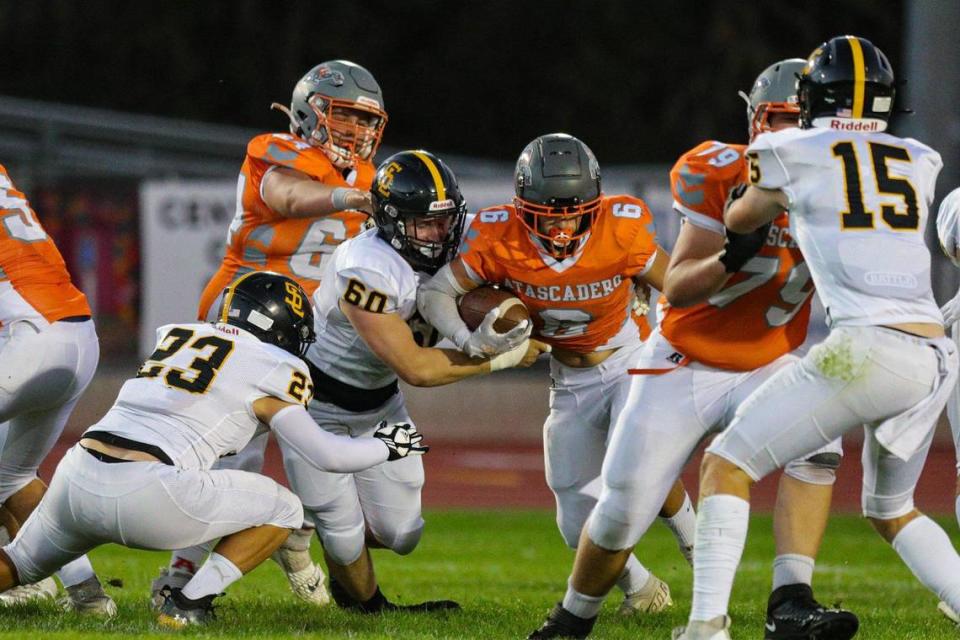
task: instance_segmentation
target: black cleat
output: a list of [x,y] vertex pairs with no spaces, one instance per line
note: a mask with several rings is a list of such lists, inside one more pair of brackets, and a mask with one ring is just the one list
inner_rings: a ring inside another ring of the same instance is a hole
[[203,597],[196,600],[192,600],[184,596],[179,588],[164,587],[158,594],[163,597],[163,602],[158,611],[157,623],[163,626],[175,629],[181,629],[191,626],[208,624],[216,619],[212,603],[217,594]]
[[450,600],[437,600],[408,605],[400,605],[390,602],[382,593],[379,587],[371,598],[363,602],[358,601],[348,594],[346,590],[335,580],[330,579],[330,593],[337,606],[343,609],[365,614],[375,614],[394,611],[417,613],[430,613],[446,611],[458,611],[462,608],[457,602]]
[[597,617],[587,619],[575,615],[563,608],[562,603],[558,603],[550,613],[543,625],[528,636],[528,640],[555,638],[568,638],[583,639],[589,637]]
[[814,599],[812,588],[804,584],[792,584],[779,587],[769,597],[764,640],[849,640],[857,633],[859,622],[857,616],[850,611],[826,608]]

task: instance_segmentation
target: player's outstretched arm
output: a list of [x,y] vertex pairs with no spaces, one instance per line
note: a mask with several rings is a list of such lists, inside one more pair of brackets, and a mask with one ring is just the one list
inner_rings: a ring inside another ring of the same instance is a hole
[[780,189],[766,189],[750,185],[741,196],[728,202],[724,214],[724,223],[727,228],[739,234],[744,234],[754,231],[776,219],[782,212],[788,209],[789,203],[787,196]]
[[468,377],[486,374],[500,369],[518,366],[530,366],[539,354],[550,350],[549,346],[537,341],[527,340],[513,350],[490,359],[471,358],[458,350],[422,347],[415,341],[412,331],[400,315],[395,313],[374,313],[341,301],[340,308],[360,336],[377,356],[395,371],[400,378],[411,385],[424,387],[445,385]]
[[262,195],[265,203],[275,212],[285,217],[295,218],[323,216],[349,209],[373,213],[372,195],[367,191],[352,188],[327,185],[312,179],[303,173],[283,167],[276,167],[265,176],[262,185]]
[[352,473],[361,471],[391,459],[391,449],[387,443],[378,438],[354,438],[336,435],[319,428],[302,405],[287,402],[274,397],[261,397],[252,404],[254,413],[262,423],[269,425],[277,437],[312,465],[321,470],[339,473]]

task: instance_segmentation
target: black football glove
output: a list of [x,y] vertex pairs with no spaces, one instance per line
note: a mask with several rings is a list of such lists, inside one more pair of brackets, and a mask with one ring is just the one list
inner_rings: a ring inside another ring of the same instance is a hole
[[726,240],[724,249],[718,260],[724,265],[726,273],[736,273],[742,268],[744,264],[756,255],[764,245],[771,225],[772,221],[751,232],[740,234],[726,229]]
[[388,461],[394,461],[412,455],[422,455],[429,451],[429,446],[421,445],[422,436],[411,423],[390,423],[381,420],[373,436],[385,443],[389,450]]

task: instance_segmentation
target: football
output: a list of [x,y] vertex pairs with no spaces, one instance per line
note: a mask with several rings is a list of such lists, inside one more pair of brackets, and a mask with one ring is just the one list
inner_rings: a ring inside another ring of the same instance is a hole
[[494,330],[500,333],[504,333],[512,329],[525,320],[529,320],[530,316],[526,306],[512,292],[488,286],[481,286],[460,297],[458,304],[460,316],[468,328],[472,331],[477,329],[489,311],[500,306],[502,311],[500,316],[493,325]]

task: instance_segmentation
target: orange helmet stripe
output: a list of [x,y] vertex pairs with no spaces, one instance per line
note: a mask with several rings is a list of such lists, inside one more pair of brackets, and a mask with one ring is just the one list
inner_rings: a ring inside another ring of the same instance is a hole
[[853,118],[863,118],[863,113],[865,90],[865,69],[863,52],[859,39],[855,36],[845,36],[850,45],[852,53],[854,69],[854,83]]

